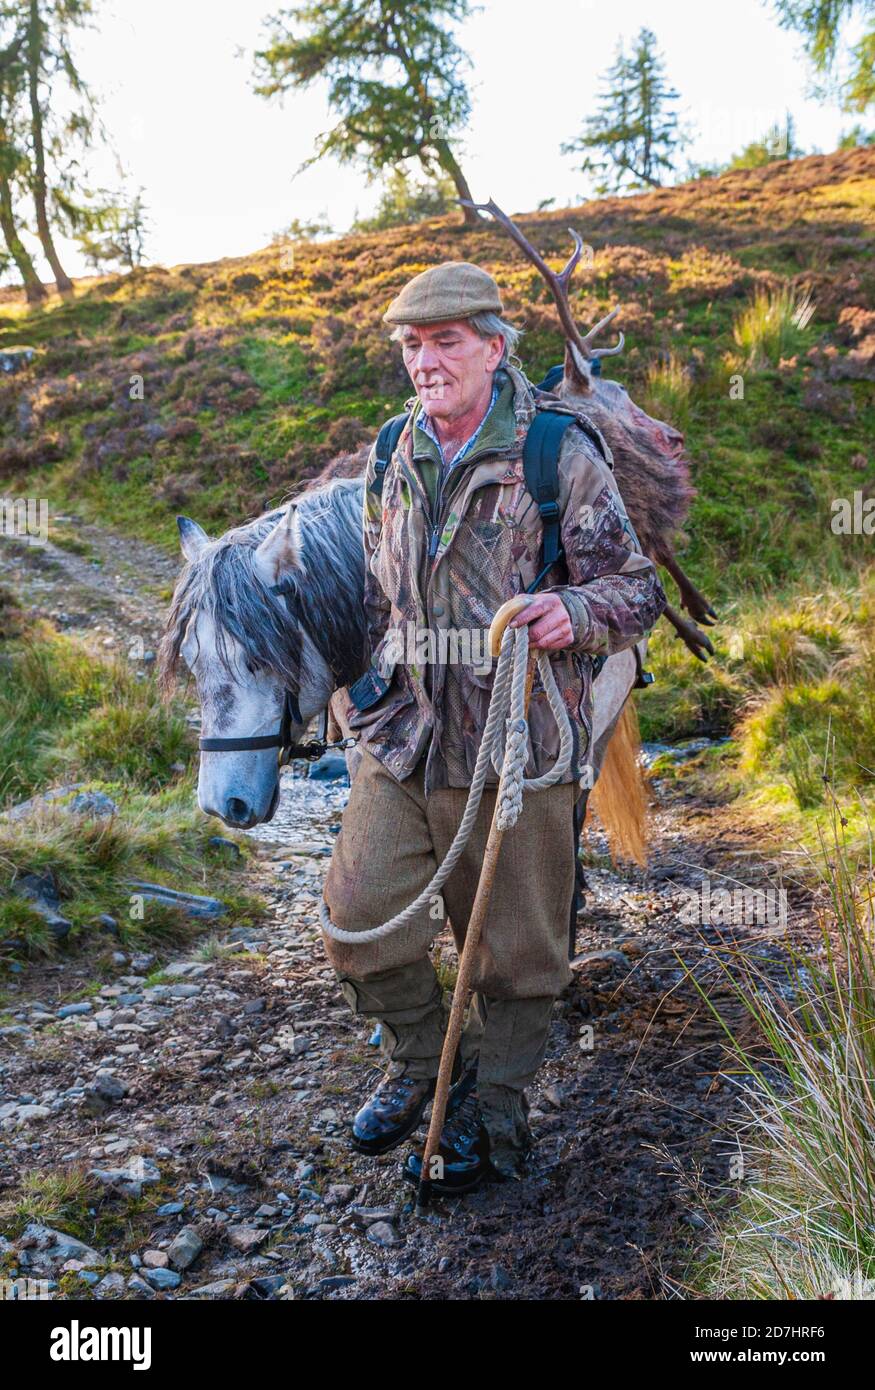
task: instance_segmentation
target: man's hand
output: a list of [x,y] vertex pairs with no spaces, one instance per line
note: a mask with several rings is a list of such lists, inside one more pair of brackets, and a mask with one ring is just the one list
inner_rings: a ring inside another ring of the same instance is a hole
[[531,645],[548,651],[563,650],[573,643],[573,627],[566,607],[558,594],[547,593],[534,598],[508,625],[514,628],[530,623],[529,639]]

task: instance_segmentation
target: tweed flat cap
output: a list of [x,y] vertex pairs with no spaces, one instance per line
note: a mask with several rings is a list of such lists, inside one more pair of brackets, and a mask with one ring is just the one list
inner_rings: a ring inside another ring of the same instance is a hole
[[384,316],[384,321],[392,325],[423,324],[466,318],[481,312],[503,313],[503,308],[498,285],[492,276],[476,265],[465,262],[447,262],[430,268],[411,279],[391,303]]

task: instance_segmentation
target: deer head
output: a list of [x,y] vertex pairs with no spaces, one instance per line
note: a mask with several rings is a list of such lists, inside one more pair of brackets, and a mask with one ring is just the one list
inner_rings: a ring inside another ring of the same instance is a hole
[[544,279],[556,305],[566,341],[565,362],[565,383],[579,395],[587,395],[593,390],[594,364],[602,358],[619,354],[623,349],[625,339],[621,331],[615,346],[596,348],[595,340],[613,320],[619,312],[619,306],[614,308],[585,334],[581,333],[574,320],[569,300],[569,286],[571,278],[583,252],[584,244],[576,230],[568,228],[574,243],[574,250],[562,271],[557,273],[550,269],[543,258],[509,217],[491,199],[485,204],[465,203],[470,207],[487,212],[503,227]]

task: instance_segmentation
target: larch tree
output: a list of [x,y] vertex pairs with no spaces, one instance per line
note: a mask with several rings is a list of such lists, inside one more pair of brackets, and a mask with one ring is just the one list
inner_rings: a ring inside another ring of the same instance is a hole
[[19,226],[31,229],[25,207],[32,205],[34,231],[61,295],[70,295],[74,287],[60,260],[55,239],[58,231],[76,237],[88,236],[107,213],[83,188],[83,155],[94,144],[97,128],[93,99],[79,70],[74,51],[76,35],[93,16],[93,0],[0,0],[0,35],[2,39],[2,159],[4,186],[2,193],[2,228],[11,254],[21,272],[28,298],[42,298],[33,282],[36,274],[19,234]]
[[[269,98],[325,80],[329,105],[338,122],[318,138],[315,153],[300,167],[305,168],[326,155],[333,155],[342,163],[360,165],[371,179],[417,158],[428,177],[449,176],[460,199],[473,199],[454,146],[470,115],[470,100],[463,73],[471,64],[450,29],[471,14],[470,0],[324,0],[297,5],[268,20],[270,43],[256,55],[256,93]],[[466,223],[482,221],[474,209],[463,208]]]
[[79,245],[88,264],[96,269],[111,263],[132,270],[144,264],[146,257],[146,244],[150,222],[141,189],[132,194],[123,189],[116,192],[109,190],[98,190],[101,201],[99,208],[90,212],[87,226],[83,226],[78,233]]
[[[73,291],[72,283],[62,266],[54,243],[49,206],[49,191],[46,167],[46,127],[53,80],[60,73],[76,97],[85,98],[86,112],[91,105],[72,52],[71,33],[91,18],[92,0],[28,0],[22,7],[26,50],[28,108],[30,116],[31,151],[32,164],[30,182],[35,210],[37,235],[60,292],[65,295]],[[88,116],[79,111],[77,121],[79,135],[84,135],[83,122],[90,124]]]
[[[816,91],[819,97],[837,96],[846,112],[863,113],[875,103],[875,0],[775,0],[775,8],[780,25],[801,35],[805,52],[823,81]],[[843,39],[848,27],[855,19],[861,22],[860,36],[848,46]]]
[[19,95],[26,76],[23,35],[17,33],[0,50],[0,225],[9,258],[15,264],[21,277],[28,303],[37,304],[46,298],[46,290],[37,272],[31,256],[21,237],[18,204],[27,163],[24,148],[25,132],[21,129]]

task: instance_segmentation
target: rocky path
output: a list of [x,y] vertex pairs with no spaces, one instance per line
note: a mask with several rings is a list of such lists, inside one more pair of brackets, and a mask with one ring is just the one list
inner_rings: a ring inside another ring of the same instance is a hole
[[0,536],[0,582],[8,585],[23,602],[38,610],[63,630],[76,631],[86,639],[106,647],[125,647],[138,640],[150,651],[157,645],[166,606],[166,596],[180,568],[180,562],[158,547],[127,537],[115,535],[74,516],[53,516],[52,533],[56,539],[43,545],[26,545]]
[[[347,793],[344,785],[287,772],[278,818],[256,833],[251,885],[270,905],[262,927],[214,929],[188,954],[109,952],[100,989],[89,994],[95,961],[73,951],[47,965],[28,967],[7,979],[0,1037],[0,1214],[0,1274],[46,1281],[54,1296],[290,1299],[661,1298],[676,1292],[689,1249],[701,1243],[707,1219],[684,1173],[723,1193],[729,1188],[735,1091],[722,1077],[720,1029],[684,974],[692,966],[708,988],[720,990],[719,958],[743,941],[776,951],[769,927],[717,928],[688,924],[686,907],[704,882],[771,882],[775,871],[729,806],[681,796],[656,783],[650,871],[619,873],[610,867],[597,837],[590,844],[588,905],[580,917],[573,983],[556,1007],[548,1057],[530,1097],[536,1145],[529,1177],[416,1215],[395,1154],[371,1161],[352,1153],[345,1138],[349,1118],[379,1074],[367,1031],[352,1020],[326,964],[315,922],[321,883]],[[63,553],[57,580],[25,561],[19,589],[47,612],[62,601],[119,640],[155,637],[156,601],[138,587],[143,575],[157,588],[176,568],[161,556],[124,556],[96,534],[103,564]],[[809,908],[801,896],[791,911],[790,930],[804,930]],[[19,1212],[31,1219],[15,1240],[1,1234]],[[109,577],[113,565],[131,587],[117,602]],[[453,946],[444,938],[435,947],[451,969]]]

